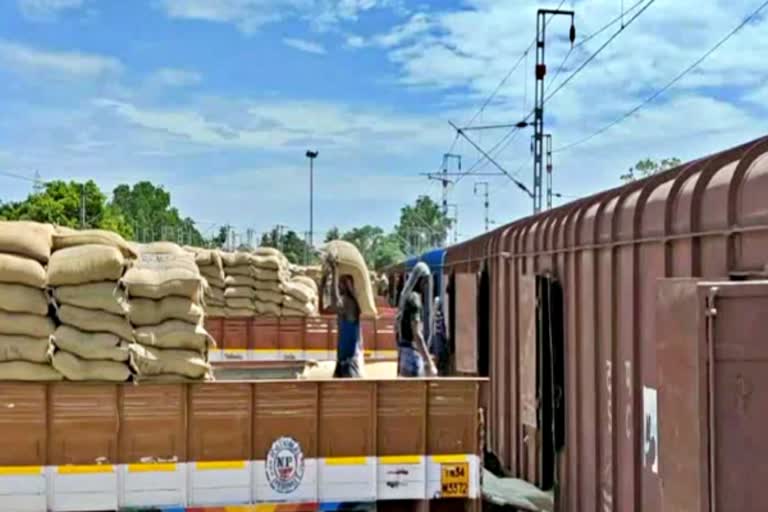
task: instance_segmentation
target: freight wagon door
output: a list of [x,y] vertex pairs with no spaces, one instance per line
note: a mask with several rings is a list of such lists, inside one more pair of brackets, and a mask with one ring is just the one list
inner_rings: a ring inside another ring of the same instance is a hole
[[712,511],[768,511],[768,491],[766,485],[768,481],[768,282],[726,283],[702,286],[707,302],[707,325],[709,361],[708,383],[710,406],[709,412],[710,442],[710,471],[711,491],[710,502]]

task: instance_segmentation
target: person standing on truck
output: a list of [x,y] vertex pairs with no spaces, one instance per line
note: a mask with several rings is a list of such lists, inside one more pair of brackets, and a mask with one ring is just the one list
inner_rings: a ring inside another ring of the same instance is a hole
[[[362,335],[360,318],[361,311],[354,292],[355,288],[353,278],[348,275],[338,275],[338,268],[335,260],[329,259],[321,282],[321,301],[325,302],[325,296],[324,292],[330,274],[330,289],[331,303],[329,309],[337,315],[337,360],[333,378],[362,378],[364,360]],[[325,310],[325,303],[320,309]]]
[[[429,268],[425,263],[419,262],[414,267],[410,274],[401,294],[396,321],[398,348],[398,375],[402,377],[413,377],[436,376],[437,370],[430,354],[427,341],[424,336],[424,310],[425,301],[431,301],[431,277]],[[432,314],[427,314],[426,322],[432,323]],[[434,328],[430,328],[429,332],[434,334]]]
[[434,316],[435,330],[430,348],[435,359],[439,374],[444,375],[448,373],[448,339],[446,329],[445,319],[442,301],[439,296],[434,299]]

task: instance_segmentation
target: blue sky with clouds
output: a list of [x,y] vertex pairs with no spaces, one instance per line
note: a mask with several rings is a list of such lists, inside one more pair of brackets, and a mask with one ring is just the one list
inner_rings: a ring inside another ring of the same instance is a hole
[[[307,229],[308,188],[305,149],[317,147],[316,230],[370,223],[390,227],[396,223],[400,206],[425,192],[439,198],[439,185],[418,174],[437,169],[454,136],[446,121],[466,122],[503,78],[533,38],[536,7],[554,4],[527,0],[215,0],[5,0],[0,7],[0,170],[32,176],[37,170],[43,178],[93,178],[107,191],[119,183],[148,179],[166,186],[183,212],[199,221],[204,230],[225,222],[262,232],[277,223]],[[567,196],[581,196],[617,184],[617,177],[641,157],[695,158],[768,132],[768,65],[768,22],[760,16],[669,92],[630,119],[584,145],[555,155],[555,189]],[[755,0],[657,0],[594,61],[551,100],[547,107],[547,123],[557,146],[581,138],[622,114],[691,63],[762,2]],[[514,71],[477,123],[515,122],[532,108],[532,54]],[[530,201],[503,177],[483,177],[491,183],[491,218],[503,223],[530,212]],[[450,202],[458,204],[462,238],[482,231],[482,198],[473,195],[473,184],[482,178],[467,177],[451,190]],[[620,0],[565,0],[575,10],[578,41],[620,13]],[[529,133],[523,133],[494,153],[502,165],[530,184]],[[554,21],[549,28],[550,78],[568,52],[567,24]],[[569,54],[558,80],[566,77],[618,27],[613,27]],[[1,200],[24,198],[31,188],[28,182],[0,175]],[[480,155],[462,140],[453,149],[463,156],[465,170]],[[481,146],[491,148],[506,132],[475,133]]]

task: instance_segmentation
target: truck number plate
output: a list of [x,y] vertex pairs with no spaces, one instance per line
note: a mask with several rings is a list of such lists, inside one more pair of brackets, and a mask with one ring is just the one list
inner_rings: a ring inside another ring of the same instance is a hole
[[461,463],[441,464],[441,496],[449,498],[464,498],[468,497],[469,491],[469,466],[467,462]]

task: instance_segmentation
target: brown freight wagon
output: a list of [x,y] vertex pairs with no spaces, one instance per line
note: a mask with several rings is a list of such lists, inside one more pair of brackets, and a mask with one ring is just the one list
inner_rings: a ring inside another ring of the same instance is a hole
[[763,138],[683,165],[653,177],[613,189],[513,223],[447,250],[446,264],[457,372],[490,376],[487,444],[512,474],[555,491],[558,510],[586,512],[768,510],[768,494],[762,491],[768,481],[768,367],[764,340],[768,325],[768,285],[737,281],[764,278],[768,256],[768,138]]

